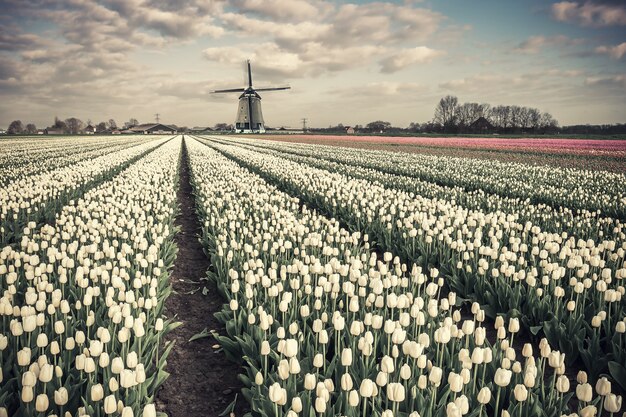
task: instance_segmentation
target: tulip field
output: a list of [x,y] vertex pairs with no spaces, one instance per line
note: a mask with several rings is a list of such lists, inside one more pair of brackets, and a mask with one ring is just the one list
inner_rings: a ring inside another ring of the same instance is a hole
[[[619,172],[446,156],[219,136],[141,136],[110,139],[13,139],[9,145],[0,141],[0,416],[93,416],[152,417],[169,414],[155,402],[171,371],[170,352],[178,347],[167,338],[185,319],[164,306],[171,294],[171,270],[181,260],[175,239],[197,239],[209,261],[204,292],[218,292],[222,306],[213,313],[222,325],[191,338],[210,338],[224,357],[240,365],[237,397],[255,417],[346,417],[626,416],[622,398],[626,390],[626,175]],[[183,165],[188,167],[199,234],[182,236],[175,223],[180,208],[177,199]],[[239,416],[233,402],[222,414]],[[212,400],[198,395],[198,403]]]

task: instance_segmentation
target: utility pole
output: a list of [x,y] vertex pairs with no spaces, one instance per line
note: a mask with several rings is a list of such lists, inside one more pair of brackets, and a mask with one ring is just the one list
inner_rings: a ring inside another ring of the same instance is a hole
[[307,128],[306,124],[307,120],[307,118],[302,118],[301,121],[302,119],[303,127],[303,132],[306,132]]
[[155,114],[156,122],[159,123],[160,119],[160,114],[158,113]]

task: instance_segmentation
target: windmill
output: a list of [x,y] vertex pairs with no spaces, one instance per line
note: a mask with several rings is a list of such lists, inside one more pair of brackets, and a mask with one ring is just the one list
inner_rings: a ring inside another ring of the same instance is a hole
[[258,92],[267,91],[273,91],[290,89],[289,86],[283,87],[253,88],[251,70],[250,60],[247,60],[248,87],[213,91],[212,93],[219,93],[240,92],[237,115],[235,126],[236,133],[264,133],[265,129],[261,106],[261,98]]

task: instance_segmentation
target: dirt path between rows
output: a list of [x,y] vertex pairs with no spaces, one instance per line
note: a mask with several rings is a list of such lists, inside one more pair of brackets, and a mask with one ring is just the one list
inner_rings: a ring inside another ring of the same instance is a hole
[[[156,400],[158,410],[166,413],[170,417],[217,417],[234,399],[239,393],[234,415],[238,417],[243,416],[248,410],[248,405],[239,392],[243,384],[236,377],[242,370],[240,366],[228,361],[223,353],[217,351],[213,347],[217,342],[212,336],[189,342],[189,338],[205,329],[214,329],[223,334],[223,327],[215,318],[213,314],[221,309],[223,301],[214,286],[203,279],[210,264],[197,238],[201,232],[200,224],[195,211],[195,199],[190,182],[187,151],[183,141],[183,152],[180,170],[180,184],[177,197],[180,207],[180,211],[175,223],[180,229],[175,239],[178,246],[178,255],[170,278],[174,291],[166,301],[166,315],[184,323],[168,335],[167,340],[175,340],[175,345],[168,358],[166,370],[171,374],[159,391]],[[207,296],[202,294],[202,289],[206,286],[208,290]]]

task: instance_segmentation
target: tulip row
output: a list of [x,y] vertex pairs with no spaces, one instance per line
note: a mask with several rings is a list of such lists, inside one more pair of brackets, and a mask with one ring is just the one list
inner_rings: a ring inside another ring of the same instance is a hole
[[611,393],[611,382],[602,378],[594,391],[584,372],[579,373],[575,390],[565,375],[565,356],[542,339],[537,356],[529,343],[520,355],[512,346],[520,325],[519,320],[497,317],[495,337],[487,337],[484,309],[477,303],[471,303],[471,314],[463,320],[455,293],[442,294],[443,279],[436,268],[426,269],[401,263],[399,257],[387,252],[380,257],[370,249],[367,237],[358,232],[348,232],[335,220],[322,216],[204,144],[191,140],[187,141],[192,178],[202,225],[202,241],[213,262],[209,275],[229,302],[217,316],[225,323],[227,336],[215,335],[230,358],[245,361],[246,374],[239,376],[247,386],[243,392],[257,416],[323,416],[446,417],[502,415],[524,416],[539,415],[558,417],[573,410],[586,417],[603,410],[613,413],[620,410],[622,398]]
[[126,148],[152,139],[141,136],[127,136],[115,138],[106,138],[106,142],[100,138],[70,137],[57,141],[45,142],[42,146],[42,140],[33,138],[14,140],[7,143],[3,141],[0,147],[0,185],[4,185],[18,178],[56,169]]
[[16,179],[0,188],[0,201],[2,208],[0,215],[0,244],[12,244],[18,242],[21,238],[21,232],[28,223],[34,221],[37,225],[53,222],[56,214],[61,207],[79,196],[86,190],[112,177],[168,140],[169,138],[160,137],[147,142],[142,142],[138,145],[124,148],[118,151],[90,159],[84,160],[75,164],[58,169]]
[[163,302],[169,293],[168,270],[173,264],[176,250],[172,238],[176,200],[177,170],[180,155],[181,139],[174,139],[135,162],[110,180],[88,191],[80,198],[63,207],[54,225],[37,226],[31,222],[25,230],[19,249],[5,245],[0,254],[0,416],[133,416],[154,417],[156,412],[152,397],[168,374],[163,370],[169,347],[162,350],[159,341],[175,325],[162,319]]
[[572,363],[580,356],[594,381],[602,372],[611,372],[621,384],[625,384],[622,364],[626,363],[624,326],[626,322],[624,243],[619,247],[612,241],[593,242],[572,238],[565,233],[547,233],[529,223],[521,224],[504,215],[467,210],[450,202],[429,199],[372,182],[348,177],[338,172],[330,172],[236,146],[221,145],[214,141],[211,145],[249,167],[313,207],[341,221],[352,230],[368,234],[380,250],[389,251],[424,268],[436,266],[446,278],[446,285],[464,298],[481,302],[490,318],[500,314],[520,317],[525,330],[544,335],[555,346],[566,353]]
[[604,216],[597,212],[583,210],[579,212],[565,207],[555,208],[549,205],[532,203],[527,199],[514,198],[487,193],[482,190],[467,191],[464,187],[457,185],[453,186],[441,185],[410,176],[394,174],[380,168],[375,169],[361,166],[357,161],[350,159],[350,154],[342,157],[350,163],[324,159],[324,155],[318,155],[316,151],[299,150],[299,146],[287,144],[283,147],[272,142],[262,141],[250,142],[240,138],[222,143],[232,143],[261,151],[326,170],[343,173],[351,177],[374,181],[386,187],[397,188],[407,192],[438,200],[452,201],[469,210],[474,210],[505,213],[518,222],[530,222],[543,230],[558,233],[565,231],[571,236],[582,239],[612,239],[620,244],[626,240],[626,227],[620,220]]
[[452,187],[462,187],[469,191],[480,191],[528,201],[538,204],[547,204],[557,209],[562,206],[574,210],[600,211],[605,215],[626,220],[626,175],[611,172],[552,167],[499,161],[426,155],[413,153],[382,151],[303,144],[292,144],[265,141],[257,145],[341,163],[369,168],[393,174],[410,176],[425,181]]

